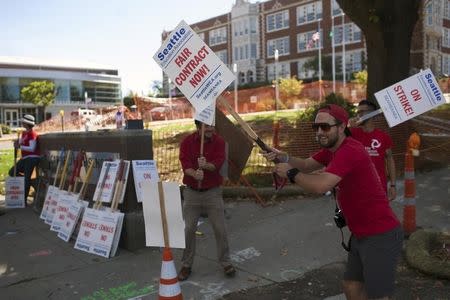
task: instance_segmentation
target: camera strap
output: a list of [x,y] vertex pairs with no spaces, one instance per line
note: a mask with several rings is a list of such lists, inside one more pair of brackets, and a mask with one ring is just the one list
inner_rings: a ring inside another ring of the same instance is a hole
[[[346,250],[348,253],[351,249],[351,245],[350,243],[352,235],[351,234],[348,240],[347,245],[344,241],[344,234],[342,228],[339,228],[341,233],[341,245],[345,251]],[[341,210],[340,209],[338,206],[336,194],[336,190],[337,189],[333,188],[333,195],[335,202],[335,213],[337,213]]]

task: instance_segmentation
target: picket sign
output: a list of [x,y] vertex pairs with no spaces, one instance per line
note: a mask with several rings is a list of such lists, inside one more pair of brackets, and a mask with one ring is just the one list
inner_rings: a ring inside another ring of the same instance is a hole
[[137,202],[141,203],[143,198],[143,191],[142,187],[145,182],[159,182],[159,177],[156,162],[155,160],[133,160],[132,162],[133,174],[137,199]]
[[55,176],[53,184],[48,186],[43,206],[43,208],[40,215],[40,219],[45,220],[46,220],[47,213],[49,209],[49,205],[57,187],[56,185],[61,166],[61,163],[63,159],[64,155],[64,150],[61,150],[58,161],[56,169]]
[[119,165],[119,161],[118,160],[114,161],[104,161],[102,167],[99,178],[99,180],[96,187],[95,192],[93,197],[96,201],[98,207],[102,202],[109,203],[112,201],[113,194],[114,190],[114,185],[116,178]]
[[112,250],[117,227],[118,229],[119,223],[120,213],[114,213],[105,209],[102,210],[90,208],[86,208],[82,220],[80,230],[75,243],[74,248],[83,251],[108,258],[112,255]]
[[58,202],[52,222],[50,230],[53,231],[59,232],[60,228],[64,225],[69,208],[72,204],[73,203],[77,201],[78,196],[69,192],[65,192],[67,193],[61,193]]
[[25,208],[24,185],[24,177],[8,177],[5,182],[5,191],[6,193],[5,198],[5,202],[6,208]]
[[[60,238],[67,242],[69,241],[73,234],[77,225],[77,223],[85,208],[88,207],[89,201],[78,201],[76,198],[74,202],[73,200],[68,207],[67,214],[66,212],[65,221],[61,225],[59,229],[58,236]],[[75,195],[77,199],[79,195]]]

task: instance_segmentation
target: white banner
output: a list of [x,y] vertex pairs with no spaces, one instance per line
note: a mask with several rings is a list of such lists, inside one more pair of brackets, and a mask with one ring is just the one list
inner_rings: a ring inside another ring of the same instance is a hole
[[[143,192],[145,196],[143,203],[143,210],[145,227],[146,241],[146,246],[164,247],[164,240],[162,222],[158,184],[157,182],[144,182],[143,187]],[[182,215],[180,189],[177,182],[162,182],[165,202],[165,208],[168,227],[169,243],[170,248],[185,248],[184,221]]]
[[5,200],[6,208],[24,208],[25,206],[24,187],[24,177],[8,177],[5,182],[5,189],[6,193]]
[[77,201],[78,195],[67,192],[68,193],[62,193],[59,198],[55,213],[53,219],[50,230],[53,231],[59,232],[60,228],[64,225],[66,221],[66,217],[70,206]]
[[134,182],[135,184],[135,189],[138,202],[142,202],[143,196],[143,192],[142,188],[143,182],[159,182],[159,177],[156,162],[155,160],[133,160],[132,162]]
[[40,215],[40,219],[45,220],[49,207],[50,203],[54,193],[56,192],[54,191],[59,189],[58,188],[52,185],[49,185],[47,189],[47,191],[44,202],[42,210]]
[[102,211],[89,208],[86,208],[82,220],[80,229],[74,248],[108,258],[110,254],[114,239],[115,233],[119,218],[119,214],[110,212],[105,210]]
[[376,93],[375,96],[390,127],[394,126],[415,117],[440,105],[446,103],[445,98],[440,89],[438,84],[429,68],[425,70]]
[[61,195],[67,194],[69,192],[62,190],[57,189],[59,188],[54,189],[54,190],[50,200],[49,201],[48,210],[47,210],[45,223],[49,225],[51,225],[53,221],[54,215],[56,214],[56,210],[58,205],[59,197],[60,199]]
[[192,104],[197,112],[201,112],[209,106],[213,104],[216,99],[229,85],[235,79],[234,75],[206,44],[189,26],[186,22],[181,21],[177,27],[171,32],[153,57],[166,74]]

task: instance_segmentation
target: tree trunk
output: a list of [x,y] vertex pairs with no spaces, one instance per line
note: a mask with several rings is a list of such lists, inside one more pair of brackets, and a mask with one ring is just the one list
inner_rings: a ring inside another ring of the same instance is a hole
[[410,75],[410,51],[412,34],[419,15],[420,4],[421,0],[337,0],[340,6],[348,16],[362,31],[365,37],[367,50],[367,68],[368,74],[367,99],[375,100],[374,93],[395,83],[406,78]]

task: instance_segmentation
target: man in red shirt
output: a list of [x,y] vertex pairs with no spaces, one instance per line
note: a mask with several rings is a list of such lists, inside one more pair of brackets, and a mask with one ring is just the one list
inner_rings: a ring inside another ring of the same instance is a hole
[[215,128],[205,124],[203,157],[200,155],[201,135],[201,129],[202,123],[196,120],[195,122],[197,131],[186,137],[181,143],[179,157],[184,174],[183,182],[186,186],[183,192],[184,203],[183,209],[185,224],[185,231],[186,247],[183,253],[182,262],[182,267],[177,278],[181,281],[186,280],[190,275],[195,253],[195,246],[196,240],[195,233],[200,215],[206,213],[213,228],[216,240],[218,259],[224,269],[225,276],[233,276],[236,271],[230,261],[229,249],[224,214],[224,208],[221,185],[223,180],[220,174],[220,169],[225,160],[225,142],[220,136],[215,133]]
[[[375,104],[367,100],[362,100],[357,107],[357,114],[358,118],[354,118],[350,120],[351,127],[351,136],[363,144],[376,168],[377,172],[380,177],[381,181],[390,201],[394,200],[396,197],[396,175],[395,164],[392,153],[392,147],[393,145],[391,137],[383,131],[375,127],[373,119],[369,119],[362,122],[359,127],[352,127],[357,124],[358,119],[366,114],[376,110],[377,108]],[[386,168],[389,176],[389,190],[387,187],[387,183]]]
[[[337,201],[352,235],[350,240],[348,258],[344,279],[344,291],[347,299],[387,298],[393,295],[394,288],[396,264],[402,248],[403,235],[399,222],[390,206],[382,184],[374,166],[366,150],[361,143],[348,136],[348,115],[344,109],[339,106],[331,104],[319,110],[312,127],[316,132],[317,139],[322,149],[310,158],[304,159],[291,157],[275,149],[265,155],[268,160],[278,159],[285,162],[275,165],[275,172],[280,176],[286,178],[310,192],[322,194],[335,188],[337,196]],[[323,172],[312,172],[324,168]]]
[[40,160],[40,154],[38,146],[38,134],[32,129],[35,125],[35,120],[34,116],[26,114],[20,121],[22,125],[26,130],[22,132],[21,138],[13,142],[15,149],[21,148],[21,158],[16,164],[16,174],[14,174],[14,166],[9,171],[9,176],[17,176],[23,174],[25,186],[24,185],[25,205],[27,205],[27,200],[31,184],[31,176],[34,169],[38,164]]

